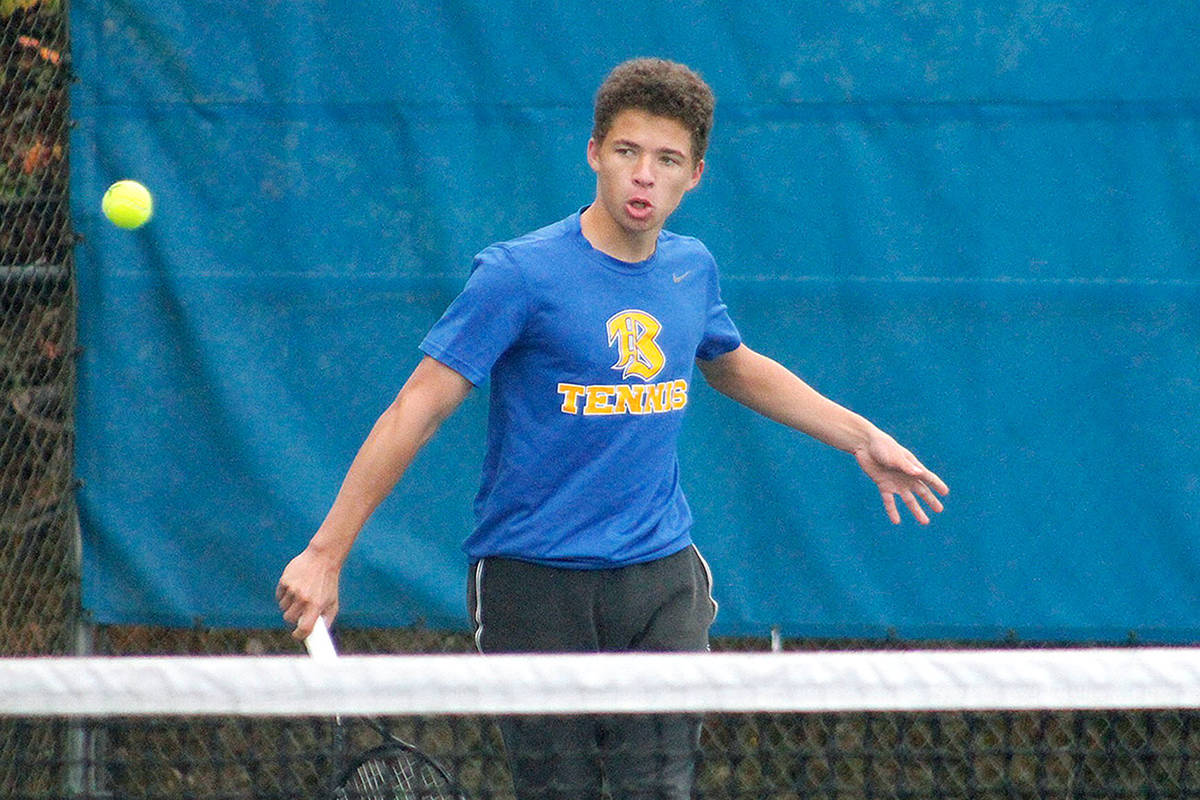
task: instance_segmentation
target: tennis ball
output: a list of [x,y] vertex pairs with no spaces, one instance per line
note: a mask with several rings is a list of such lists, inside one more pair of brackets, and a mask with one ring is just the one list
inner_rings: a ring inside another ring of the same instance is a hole
[[147,188],[139,182],[131,180],[120,180],[110,186],[102,197],[101,207],[104,214],[114,225],[124,229],[135,229],[143,225],[151,218],[153,211],[153,199]]

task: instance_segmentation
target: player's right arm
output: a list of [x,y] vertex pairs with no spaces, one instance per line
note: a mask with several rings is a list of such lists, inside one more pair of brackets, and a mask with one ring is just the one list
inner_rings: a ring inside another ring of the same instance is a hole
[[325,616],[328,622],[336,616],[338,605],[338,580],[341,568],[356,538],[369,517],[397,483],[424,444],[433,436],[442,421],[452,414],[474,387],[460,374],[430,357],[425,357],[417,366],[391,405],[379,418],[358,452],[326,517],[306,548],[287,565],[277,585],[276,596],[286,622],[296,626],[293,635],[301,640],[310,632],[318,616]]

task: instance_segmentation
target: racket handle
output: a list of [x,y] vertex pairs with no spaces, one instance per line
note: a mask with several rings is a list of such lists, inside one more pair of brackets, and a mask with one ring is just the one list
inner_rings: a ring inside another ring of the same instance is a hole
[[305,647],[312,658],[320,660],[330,660],[338,657],[324,617],[318,617],[312,631],[304,640]]

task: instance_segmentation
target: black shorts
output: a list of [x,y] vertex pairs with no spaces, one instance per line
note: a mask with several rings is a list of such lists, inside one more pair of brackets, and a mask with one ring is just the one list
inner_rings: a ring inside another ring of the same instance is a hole
[[[708,631],[718,609],[712,597],[711,573],[694,545],[672,555],[647,563],[603,570],[576,570],[544,566],[505,558],[486,558],[471,565],[468,595],[477,648],[486,653],[540,652],[703,651],[708,649]],[[508,752],[515,796],[520,800],[602,800],[606,784],[613,800],[691,800],[700,740],[700,717],[693,715],[517,716],[498,720]]]
[[486,653],[515,652],[604,652],[643,651],[656,652],[701,651],[708,649],[708,632],[718,607],[712,596],[712,574],[694,544],[670,556],[650,562],[609,569],[585,570],[546,566],[507,558],[484,558],[471,565],[467,594],[477,649]]

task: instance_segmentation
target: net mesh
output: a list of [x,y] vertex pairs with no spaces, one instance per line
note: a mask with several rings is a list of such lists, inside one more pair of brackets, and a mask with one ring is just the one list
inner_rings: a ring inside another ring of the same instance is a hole
[[300,657],[29,659],[0,661],[1,735],[29,742],[14,797],[244,798],[332,796],[332,780],[354,755],[380,744],[381,735],[359,715],[371,709],[391,732],[428,753],[456,779],[466,797],[507,798],[515,796],[500,727],[509,719],[540,720],[574,710],[573,719],[621,719],[673,711],[703,714],[695,798],[1195,798],[1200,797],[1200,650],[1129,650],[695,654],[683,656],[350,656],[326,667]]

